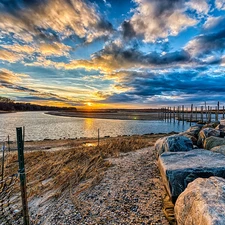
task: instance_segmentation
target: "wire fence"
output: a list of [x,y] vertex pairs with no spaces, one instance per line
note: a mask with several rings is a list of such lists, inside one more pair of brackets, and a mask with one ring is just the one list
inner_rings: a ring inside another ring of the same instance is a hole
[[8,225],[12,224],[13,225],[15,224],[22,225],[23,223],[22,207],[19,194],[14,191],[19,189],[19,174],[17,173],[18,174],[13,174],[13,175],[6,178],[0,182],[0,224],[3,225]]
[[[24,133],[22,133],[22,128],[17,128],[17,137],[18,155],[18,159],[14,160],[9,164],[8,160],[11,154],[15,154],[10,152],[9,135],[2,143],[0,158],[0,165],[1,169],[0,176],[1,174],[0,187],[0,225],[24,225],[35,224],[33,223],[29,223],[29,218],[27,201],[26,192],[26,179],[24,163]],[[6,145],[8,146],[6,149]]]

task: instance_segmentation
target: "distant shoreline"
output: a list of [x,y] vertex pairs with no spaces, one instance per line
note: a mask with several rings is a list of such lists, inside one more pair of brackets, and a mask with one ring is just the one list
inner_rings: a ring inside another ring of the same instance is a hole
[[148,112],[105,112],[98,113],[94,112],[63,112],[56,111],[52,112],[46,112],[45,114],[49,115],[58,116],[70,117],[85,118],[107,119],[122,120],[147,120],[151,121],[158,120],[163,120],[158,117],[158,113]]
[[16,111],[1,111],[0,109],[0,114],[5,114],[12,113],[16,113]]

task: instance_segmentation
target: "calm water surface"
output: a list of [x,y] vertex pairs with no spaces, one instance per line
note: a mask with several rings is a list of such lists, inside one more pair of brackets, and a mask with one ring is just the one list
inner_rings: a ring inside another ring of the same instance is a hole
[[180,132],[186,130],[191,125],[188,123],[179,122],[152,121],[130,120],[121,120],[101,119],[83,118],[67,117],[63,117],[48,115],[44,114],[44,112],[17,112],[19,113],[0,114],[0,141],[4,141],[9,134],[11,140],[16,140],[16,127],[25,126],[26,132],[25,140],[32,140],[54,139],[67,138],[92,137],[97,137],[97,130],[100,129],[100,137],[108,136],[129,135],[137,134],[158,133],[167,133],[173,131]]

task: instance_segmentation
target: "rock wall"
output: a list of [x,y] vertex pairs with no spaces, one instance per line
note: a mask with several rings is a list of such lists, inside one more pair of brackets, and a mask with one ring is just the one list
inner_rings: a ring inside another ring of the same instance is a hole
[[175,209],[175,213],[178,225],[221,225],[225,224],[225,180],[219,177],[211,177],[207,179],[199,178],[190,183],[183,193],[182,192],[176,202]]
[[[225,213],[221,214],[221,209],[225,210],[225,145],[224,130],[225,123],[223,120],[221,124],[211,124],[203,126],[199,125],[192,126],[186,131],[182,133],[157,140],[155,146],[155,150],[158,157],[158,164],[164,185],[170,198],[175,203],[175,211],[178,225],[225,225]],[[218,188],[215,193],[215,188]]]

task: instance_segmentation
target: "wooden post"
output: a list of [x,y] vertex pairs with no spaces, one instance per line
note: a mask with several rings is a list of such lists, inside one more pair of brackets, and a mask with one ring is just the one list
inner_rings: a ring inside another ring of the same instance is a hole
[[24,132],[22,133],[23,137],[23,145],[24,147],[25,135],[25,127],[24,125],[22,131]]
[[170,122],[172,118],[172,111],[170,106]]
[[8,134],[8,142],[7,140],[8,144],[8,151],[10,152],[11,151],[10,144],[10,138]]
[[184,105],[182,105],[182,121],[184,121]]
[[201,106],[201,122],[203,122],[203,106]]
[[173,117],[175,123],[175,107],[174,105],[173,112]]
[[98,145],[99,147],[100,139],[100,129],[98,129]]
[[165,108],[163,108],[163,118],[165,121]]
[[177,116],[179,122],[180,119],[180,106],[178,106],[177,109]]
[[212,120],[212,107],[210,107],[210,123]]
[[190,114],[191,112],[190,117],[190,126],[192,122],[192,118],[193,114],[192,116],[193,112],[193,104],[191,104],[191,110]]
[[215,122],[218,122],[218,104],[215,108]]
[[205,112],[206,122],[208,120],[207,115],[207,106],[205,101]]
[[198,117],[197,112],[198,114],[197,107],[195,107],[195,114],[196,112],[195,118],[197,122]]
[[187,121],[189,118],[189,111],[188,107],[186,107],[186,111],[185,118]]
[[167,115],[166,119],[169,120],[170,116],[170,107],[167,107],[167,111],[166,109],[167,113]]
[[219,114],[220,106],[220,102],[218,100],[217,107],[217,123],[219,120]]
[[5,144],[3,141],[2,152],[2,172],[1,170],[2,174],[2,180],[1,178],[2,182],[4,178],[4,169],[5,155]]
[[28,206],[27,199],[26,182],[26,178],[24,160],[24,142],[23,138],[22,127],[18,127],[20,128],[16,128],[17,134],[17,141],[18,153],[19,169],[20,181],[21,195],[22,201],[23,217],[24,225],[29,225],[29,221]]
[[223,107],[223,120],[224,118],[224,105]]
[[208,122],[210,123],[211,122],[211,118],[210,107],[208,105]]

